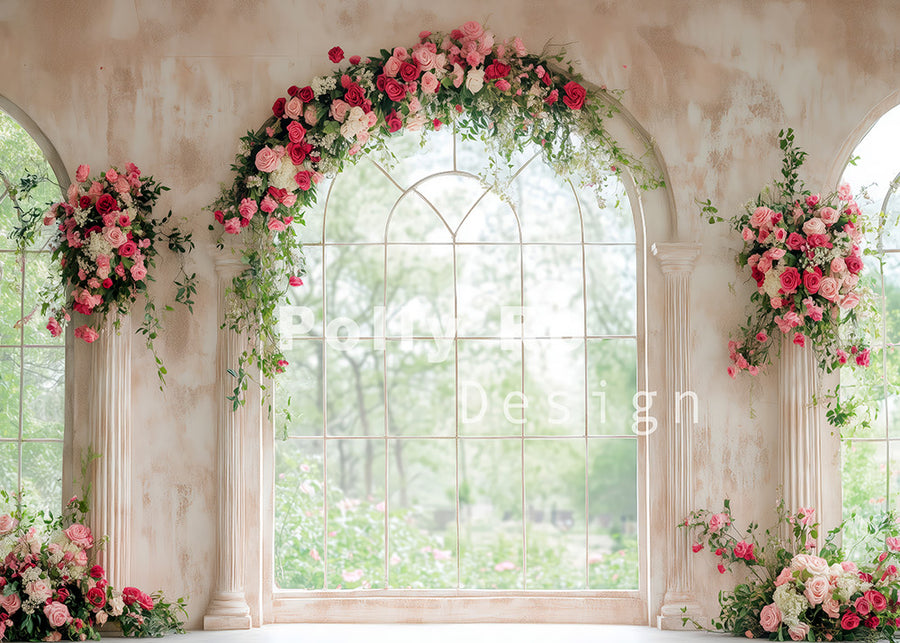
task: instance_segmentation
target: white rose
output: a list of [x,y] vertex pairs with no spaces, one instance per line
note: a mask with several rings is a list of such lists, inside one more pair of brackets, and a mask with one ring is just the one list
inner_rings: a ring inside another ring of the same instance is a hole
[[484,82],[484,70],[478,69],[471,69],[467,74],[465,83],[468,90],[474,94],[479,92],[483,88]]
[[803,231],[806,235],[817,234],[825,234],[826,230],[825,224],[819,217],[814,217],[803,223]]

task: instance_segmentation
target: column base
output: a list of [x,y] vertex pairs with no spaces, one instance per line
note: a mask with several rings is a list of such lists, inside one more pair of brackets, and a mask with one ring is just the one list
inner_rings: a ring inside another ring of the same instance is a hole
[[657,628],[661,630],[694,630],[698,628],[690,621],[684,622],[685,617],[703,623],[706,619],[702,617],[699,604],[688,594],[667,594],[657,619]]
[[217,592],[214,596],[203,619],[203,629],[217,631],[250,629],[252,625],[249,607],[243,592]]

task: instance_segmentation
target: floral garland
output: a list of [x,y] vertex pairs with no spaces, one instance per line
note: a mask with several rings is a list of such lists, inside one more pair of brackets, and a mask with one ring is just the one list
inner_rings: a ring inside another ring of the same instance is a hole
[[[43,219],[43,225],[57,227],[51,243],[52,256],[56,269],[55,280],[46,286],[41,294],[43,315],[50,311],[47,328],[53,337],[59,337],[74,312],[95,321],[75,327],[74,335],[88,343],[97,341],[105,316],[112,311],[126,315],[139,295],[146,295],[158,249],[164,241],[173,252],[184,254],[194,248],[191,236],[174,228],[164,231],[172,212],[158,220],[150,215],[162,191],[170,189],[147,177],[142,177],[138,167],[128,162],[123,173],[112,167],[100,175],[91,178],[89,165],[79,165],[75,176],[76,182],[69,186],[66,201],[52,204]],[[146,296],[144,319],[138,331],[145,335],[148,348],[154,353],[161,384],[166,371],[153,345],[161,325],[154,302]],[[187,275],[182,264],[180,280],[175,281],[177,301],[192,309],[196,275]],[[33,234],[20,230],[19,238],[33,238]]]
[[[606,130],[605,121],[617,112],[614,91],[588,89],[561,53],[551,56],[529,54],[520,38],[500,42],[478,22],[470,21],[446,35],[423,30],[413,47],[397,47],[372,57],[350,56],[348,65],[303,87],[293,86],[272,105],[273,116],[257,131],[244,136],[234,164],[235,179],[212,205],[222,248],[226,234],[242,238],[238,246],[247,268],[232,280],[224,326],[260,340],[241,357],[234,394],[229,396],[236,408],[246,384],[246,366],[255,364],[266,378],[282,371],[288,363],[278,346],[277,311],[289,287],[301,286],[305,266],[296,224],[303,224],[304,211],[316,202],[316,185],[325,177],[339,173],[346,162],[355,162],[365,150],[383,149],[386,138],[401,131],[433,131],[449,125],[466,135],[483,139],[493,154],[492,176],[481,177],[489,184],[502,184],[503,162],[527,141],[543,146],[545,160],[561,174],[581,176],[585,183],[598,184],[627,166],[643,190],[662,186],[662,180],[637,159],[625,152]],[[334,64],[344,61],[344,51],[336,46],[327,53]]]
[[[870,364],[870,350],[866,346],[858,312],[869,307],[865,302],[869,293],[859,285],[863,269],[862,248],[865,227],[861,212],[848,185],[842,185],[837,193],[822,196],[805,189],[798,172],[807,153],[794,148],[793,131],[780,132],[780,145],[785,154],[782,169],[783,182],[776,182],[774,193],[766,189],[740,214],[730,220],[731,227],[742,236],[744,246],[736,258],[740,268],[748,268],[757,288],[751,296],[752,310],[748,321],[728,344],[731,363],[727,370],[732,379],[743,370],[754,376],[771,361],[771,350],[778,336],[786,336],[801,347],[812,341],[821,368],[828,372],[847,364],[865,367]],[[707,200],[703,208],[711,223],[724,221]]]
[[[696,554],[707,548],[714,553],[718,571],[723,574],[735,565],[746,568],[750,577],[730,592],[720,592],[721,615],[713,621],[714,630],[748,638],[767,638],[771,640],[817,641],[868,640],[892,639],[900,624],[900,604],[896,601],[900,590],[900,540],[893,516],[873,517],[868,526],[869,542],[860,543],[872,554],[872,562],[858,564],[846,559],[834,542],[842,527],[830,531],[820,552],[815,550],[818,531],[814,508],[802,508],[795,514],[786,514],[783,502],[777,508],[778,522],[791,536],[785,541],[766,531],[763,537],[757,536],[754,524],[741,533],[735,527],[729,503],[726,499],[722,512],[695,511],[682,523],[694,536],[693,550]],[[683,618],[684,622],[706,629],[693,619]]]
[[15,506],[0,516],[0,639],[13,640],[47,641],[100,639],[99,628],[108,622],[119,624],[126,636],[161,636],[170,632],[181,632],[186,612],[184,598],[169,603],[160,593],[150,595],[134,587],[114,588],[109,584],[104,568],[92,561],[98,544],[89,528],[83,524],[87,506],[87,501],[71,498],[60,518],[53,518],[31,512],[16,498],[0,491],[3,502]]

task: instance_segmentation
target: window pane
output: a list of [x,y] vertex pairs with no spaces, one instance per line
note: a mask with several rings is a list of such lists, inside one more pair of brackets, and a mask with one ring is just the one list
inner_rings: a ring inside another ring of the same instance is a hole
[[[524,248],[525,296],[525,333],[527,337],[557,337],[584,336],[584,259],[582,246],[549,246],[528,246]],[[596,295],[591,291],[592,298]]]
[[454,441],[392,440],[389,447],[390,531],[389,585],[395,588],[455,588],[457,584],[456,530],[456,450]]
[[636,306],[636,286],[637,280],[635,250],[634,246],[585,246],[585,252],[587,291],[590,295],[587,307],[587,331],[589,335],[631,335],[635,334]]
[[16,490],[18,486],[19,452],[19,443],[14,441],[10,442],[5,441],[0,443],[0,488],[12,492]]
[[844,513],[844,518],[848,518],[851,512],[855,512],[858,516],[867,517],[888,508],[885,502],[887,489],[886,442],[861,442],[853,440],[845,440],[842,449],[842,486]]
[[587,243],[635,242],[634,218],[632,214],[631,207],[622,182],[611,178],[598,194],[595,186],[587,186],[576,189],[584,221],[585,239]]
[[387,250],[387,270],[388,296],[385,313],[388,336],[405,338],[416,337],[453,337],[454,294],[453,275],[453,249],[451,245],[429,246],[404,246],[388,245]]
[[457,246],[457,299],[460,336],[479,337],[521,337],[521,250],[519,246],[486,246]]
[[281,309],[282,338],[308,336],[319,337],[323,336],[323,318],[322,303],[323,299],[322,262],[323,250],[321,246],[306,246],[304,250],[307,274],[303,278],[303,286],[289,288],[287,293],[290,304]]
[[571,242],[580,243],[582,239],[581,223],[577,200],[570,185],[555,174],[553,170],[538,158],[531,162],[519,175],[510,187],[510,195],[515,203],[522,223],[524,241],[544,243],[561,242]]
[[23,315],[32,314],[32,321],[24,326],[24,344],[56,345],[62,346],[64,342],[64,334],[54,339],[46,329],[46,319],[41,313],[39,296],[41,289],[45,287],[52,278],[50,268],[51,259],[49,253],[30,253],[26,254],[24,308]]
[[384,440],[329,440],[327,444],[328,471],[327,476],[327,515],[328,587],[334,589],[347,589],[383,587],[385,580],[384,554],[385,534]]
[[453,435],[455,431],[455,356],[452,340],[436,342],[431,340],[410,340],[406,342],[392,341],[387,342],[388,431],[390,435],[413,435],[424,436]]
[[416,192],[409,192],[398,199],[391,216],[386,236],[387,241],[393,243],[450,243],[452,239],[452,233],[433,206],[428,203],[423,196]]
[[453,170],[453,137],[451,128],[443,128],[438,132],[431,133],[426,140],[418,133],[405,131],[390,138],[388,146],[395,158],[388,170],[391,176],[403,189],[407,189],[417,182],[435,173]]
[[384,436],[384,388],[383,351],[375,351],[363,343],[354,348],[335,348],[332,343],[327,343],[325,348],[327,369],[326,397],[327,409],[327,435]]
[[459,228],[456,239],[460,243],[503,243],[518,242],[521,236],[517,219],[509,203],[503,201],[495,194],[489,191],[478,203]]
[[584,482],[585,440],[525,440],[525,479],[527,550],[527,589],[580,589],[585,587],[585,548],[586,544]]
[[615,435],[634,435],[632,428],[636,409],[635,402],[642,408],[650,407],[648,414],[653,416],[652,403],[660,400],[642,397],[636,400],[637,386],[637,356],[636,341],[632,339],[609,339],[607,340],[588,340],[587,346],[588,366],[588,425],[590,434]]
[[62,509],[61,502],[62,453],[63,447],[62,442],[22,442],[22,485],[31,508],[50,510],[57,516]]
[[20,386],[19,349],[0,348],[0,438],[19,439]]
[[326,299],[327,303],[326,334],[330,337],[371,337],[374,331],[373,320],[375,307],[382,304],[384,299],[384,249],[380,246],[327,246],[325,250],[326,263]]
[[523,587],[521,483],[521,444],[519,440],[459,440],[460,548],[461,586],[467,588],[490,589],[514,589]]
[[62,440],[64,431],[64,413],[65,355],[63,347],[57,348],[28,348],[24,350],[23,388],[23,438],[41,438]]
[[594,439],[589,442],[588,450],[589,538],[589,584],[592,589],[636,589],[638,584],[637,507],[637,443],[635,439]]
[[329,198],[329,194],[333,183],[333,179],[329,178],[321,181],[316,187],[316,203],[311,207],[305,210],[303,216],[305,225],[298,226],[298,230],[300,237],[305,244],[309,244],[322,243],[323,239],[324,216]]
[[319,340],[295,340],[285,352],[285,357],[289,363],[284,373],[275,378],[276,396],[280,405],[286,405],[290,416],[290,421],[284,420],[280,428],[283,434],[292,436],[323,435],[324,428],[323,407],[323,343]]
[[13,345],[18,345],[21,337],[20,332],[14,325],[22,316],[21,307],[22,285],[22,275],[20,266],[13,252],[0,252],[0,344]]
[[526,340],[525,345],[525,362],[526,366],[525,387],[527,403],[525,433],[531,435],[583,435],[585,428],[585,342],[580,339],[570,340]]
[[459,434],[464,435],[520,435],[522,431],[523,416],[522,407],[522,357],[520,348],[505,346],[503,342],[495,340],[459,340],[458,345],[458,358]]
[[375,165],[367,159],[362,159],[355,165],[350,165],[333,180],[335,184],[328,198],[325,217],[326,239],[331,242],[379,242],[383,240],[385,224],[393,201],[400,196],[401,190]]
[[[900,343],[900,253],[891,253],[884,256],[884,286],[885,294],[883,313],[884,311],[884,320],[887,330],[886,340],[890,343]],[[875,289],[876,295],[880,293],[880,285]]]
[[443,174],[429,178],[416,186],[417,191],[436,211],[453,232],[457,230],[464,218],[484,194],[486,189],[478,180],[471,177],[449,174]]

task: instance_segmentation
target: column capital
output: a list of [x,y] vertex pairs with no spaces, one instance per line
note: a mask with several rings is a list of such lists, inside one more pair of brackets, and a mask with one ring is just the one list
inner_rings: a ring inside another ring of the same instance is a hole
[[651,247],[652,252],[660,262],[663,272],[667,274],[674,272],[693,272],[695,262],[700,253],[702,245],[698,243],[678,242],[668,242],[666,243],[654,243]]

